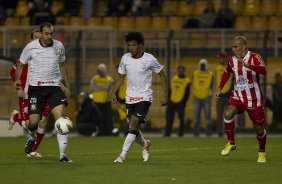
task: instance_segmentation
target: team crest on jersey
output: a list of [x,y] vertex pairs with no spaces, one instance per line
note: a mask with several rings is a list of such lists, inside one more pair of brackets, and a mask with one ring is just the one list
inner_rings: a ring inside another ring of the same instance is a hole
[[248,81],[249,80],[242,76],[239,76],[236,82],[237,84],[242,85],[247,83]]
[[146,69],[147,68],[147,64],[149,63],[145,62],[141,62],[141,67],[142,69]]
[[54,47],[53,49],[54,51],[55,56],[56,55],[60,55],[61,49],[57,47]]

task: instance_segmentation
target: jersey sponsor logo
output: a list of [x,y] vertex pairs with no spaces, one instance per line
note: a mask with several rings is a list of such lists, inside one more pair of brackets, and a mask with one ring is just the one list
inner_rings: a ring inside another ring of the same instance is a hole
[[129,102],[136,102],[144,100],[144,98],[142,97],[130,97],[129,100]]
[[143,115],[138,113],[137,112],[137,116],[141,117]]
[[37,82],[38,86],[39,86],[43,84],[55,84],[55,82],[51,81],[45,81],[47,82],[43,81],[39,81]]
[[248,81],[249,80],[242,76],[239,76],[236,82],[236,85],[243,85],[247,83]]

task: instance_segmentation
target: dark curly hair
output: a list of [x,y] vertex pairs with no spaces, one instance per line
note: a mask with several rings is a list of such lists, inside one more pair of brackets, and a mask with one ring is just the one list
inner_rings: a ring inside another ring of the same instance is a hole
[[127,42],[131,41],[135,41],[139,44],[145,45],[144,44],[144,37],[142,33],[138,32],[134,32],[136,31],[133,32],[129,32],[125,37],[125,41]]

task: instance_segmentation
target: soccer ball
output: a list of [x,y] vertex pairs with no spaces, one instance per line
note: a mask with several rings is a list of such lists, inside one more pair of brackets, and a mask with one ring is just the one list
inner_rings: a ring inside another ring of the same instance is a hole
[[55,129],[59,134],[64,135],[69,134],[73,127],[72,122],[68,117],[60,117],[55,123]]

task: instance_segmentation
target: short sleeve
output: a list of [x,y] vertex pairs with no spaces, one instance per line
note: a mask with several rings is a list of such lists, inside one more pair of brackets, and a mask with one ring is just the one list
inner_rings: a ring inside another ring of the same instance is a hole
[[61,43],[60,54],[59,62],[64,62],[65,60],[65,49],[63,45]]
[[159,73],[163,68],[164,67],[160,64],[158,62],[156,58],[153,58],[152,62],[151,60],[151,68],[155,73]]
[[122,57],[121,61],[118,67],[118,73],[121,73],[119,74],[125,75],[126,74],[126,70],[124,62],[124,57]]
[[31,51],[29,45],[29,43],[23,50],[20,56],[20,59],[19,59],[22,64],[27,64],[31,56]]

